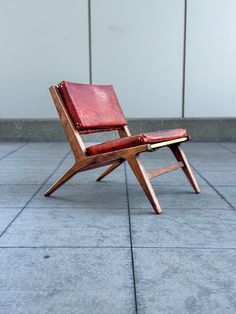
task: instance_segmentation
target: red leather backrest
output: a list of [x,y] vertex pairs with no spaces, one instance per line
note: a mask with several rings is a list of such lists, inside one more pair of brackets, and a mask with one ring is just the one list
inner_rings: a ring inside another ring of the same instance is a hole
[[127,124],[126,120],[120,106],[114,90],[111,85],[94,85],[75,83],[64,81],[58,84],[58,88],[68,111],[76,128],[80,131],[93,130],[106,128],[109,129],[115,129],[123,126]]

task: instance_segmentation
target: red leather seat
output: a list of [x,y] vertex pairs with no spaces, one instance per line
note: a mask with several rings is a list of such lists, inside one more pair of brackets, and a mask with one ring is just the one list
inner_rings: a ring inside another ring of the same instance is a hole
[[103,143],[91,146],[86,149],[88,155],[95,155],[100,154],[131,147],[138,146],[144,144],[158,143],[160,142],[172,140],[184,137],[187,137],[187,133],[186,129],[174,129],[170,130],[166,130],[147,133],[143,133],[123,138],[121,138]]

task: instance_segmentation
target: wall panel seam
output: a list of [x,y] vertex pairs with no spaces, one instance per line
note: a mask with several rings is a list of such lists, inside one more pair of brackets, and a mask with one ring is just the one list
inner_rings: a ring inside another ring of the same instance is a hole
[[185,92],[186,74],[186,44],[187,26],[187,0],[184,0],[184,22],[183,39],[183,64],[182,81],[182,113],[181,115],[183,119],[185,116]]
[[89,82],[91,85],[93,81],[92,76],[92,42],[91,25],[91,0],[88,0],[88,35],[89,51]]

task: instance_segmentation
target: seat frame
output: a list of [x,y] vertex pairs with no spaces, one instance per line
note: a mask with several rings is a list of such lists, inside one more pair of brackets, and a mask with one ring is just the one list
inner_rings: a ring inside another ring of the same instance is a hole
[[[180,145],[181,143],[189,140],[188,136],[172,140],[150,144],[145,144],[96,155],[86,155],[86,148],[78,131],[74,125],[63,101],[57,86],[51,86],[49,89],[57,110],[76,161],[67,172],[45,193],[45,196],[49,196],[56,190],[76,174],[88,170],[109,165],[109,166],[97,179],[97,181],[101,181],[106,176],[118,167],[125,161],[128,162],[142,188],[149,200],[154,210],[157,214],[161,214],[162,210],[154,191],[150,181],[153,178],[168,172],[181,168],[185,174],[196,193],[200,193],[200,189],[184,152]],[[146,172],[140,160],[139,154],[146,152],[153,152],[163,147],[169,147],[176,158],[177,162],[171,164],[164,167]],[[117,130],[120,138],[126,137],[131,135],[127,125],[118,129]]]

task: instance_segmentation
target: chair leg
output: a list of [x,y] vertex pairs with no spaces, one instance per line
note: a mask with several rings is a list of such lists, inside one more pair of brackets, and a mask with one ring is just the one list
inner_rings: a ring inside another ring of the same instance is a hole
[[198,184],[195,178],[193,173],[186,156],[180,145],[172,145],[174,146],[169,146],[169,147],[172,151],[177,161],[182,161],[184,165],[184,166],[182,169],[189,181],[196,193],[200,193],[200,189]]
[[113,164],[106,169],[96,180],[96,181],[100,181],[106,176],[118,167],[124,162],[122,161],[123,162]]
[[45,197],[49,196],[56,190],[66,182],[73,176],[78,172],[78,167],[77,165],[73,165],[57,182],[44,194]]
[[154,191],[149,179],[141,162],[139,158],[139,156],[135,156],[128,159],[127,160],[136,177],[153,207],[154,211],[158,214],[160,214],[162,212],[161,208]]

